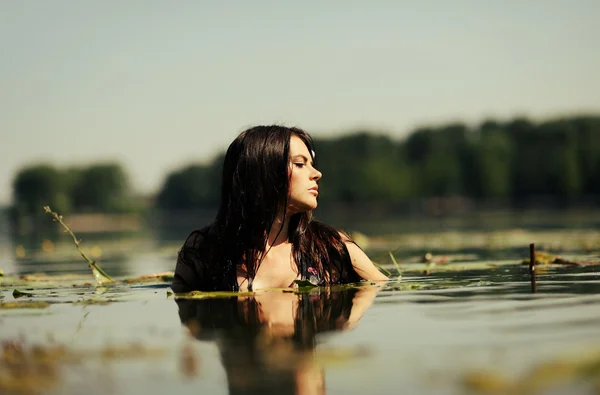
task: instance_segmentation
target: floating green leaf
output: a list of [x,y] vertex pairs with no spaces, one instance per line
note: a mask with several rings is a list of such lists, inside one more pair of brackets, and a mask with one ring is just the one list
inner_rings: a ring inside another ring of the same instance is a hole
[[401,284],[399,284],[399,289],[403,291],[407,291],[423,289],[428,287],[428,284],[413,282],[405,282]]
[[175,299],[195,299],[218,298],[236,297],[243,296],[251,296],[255,294],[252,292],[244,292],[222,291],[207,292],[201,291],[192,291],[188,293],[175,294]]
[[298,287],[300,289],[304,288],[305,289],[314,288],[318,286],[314,284],[307,280],[295,280],[294,282]]
[[171,282],[174,277],[174,272],[168,271],[169,272],[164,272],[147,275],[143,275],[138,277],[130,278],[125,279],[124,282],[129,283],[135,283],[158,282]]
[[31,297],[35,295],[32,293],[21,291],[17,289],[15,289],[12,294],[15,299],[23,297]]
[[[571,260],[542,251],[537,251],[536,256],[535,263],[542,266],[554,264],[555,265],[578,266],[589,266],[600,265],[600,261],[596,260]],[[529,265],[531,259],[527,258],[520,262],[524,265]]]
[[16,301],[10,302],[0,303],[0,310],[7,309],[11,309],[32,308],[45,308],[51,305],[47,302],[41,301]]

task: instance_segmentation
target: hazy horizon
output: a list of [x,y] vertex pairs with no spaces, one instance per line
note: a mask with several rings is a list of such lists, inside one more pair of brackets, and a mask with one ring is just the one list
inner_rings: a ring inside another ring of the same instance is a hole
[[206,161],[218,153],[245,127],[262,123],[297,125],[320,137],[363,129],[385,132],[398,139],[418,126],[458,121],[474,124],[488,118],[509,119],[519,116],[540,119],[600,112],[600,54],[596,47],[600,34],[600,1],[508,1],[491,4],[465,0],[439,4],[435,2],[336,2],[270,6],[268,2],[239,3],[234,10],[218,3],[139,1],[105,3],[88,1],[18,2],[0,1],[0,123],[3,140],[0,150],[0,205],[10,203],[12,178],[20,167],[45,161],[60,167],[114,159],[125,166],[136,192],[149,193],[158,189],[168,172],[191,162]]

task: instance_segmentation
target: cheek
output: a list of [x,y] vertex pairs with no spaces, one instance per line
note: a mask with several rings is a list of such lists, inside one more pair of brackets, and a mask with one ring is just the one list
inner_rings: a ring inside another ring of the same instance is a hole
[[290,178],[290,181],[289,186],[290,190],[293,191],[295,188],[297,181],[297,177],[296,177],[293,172]]
[[293,193],[297,188],[298,190],[299,177],[300,179],[298,172],[293,171],[291,172],[289,188],[290,189],[290,193]]

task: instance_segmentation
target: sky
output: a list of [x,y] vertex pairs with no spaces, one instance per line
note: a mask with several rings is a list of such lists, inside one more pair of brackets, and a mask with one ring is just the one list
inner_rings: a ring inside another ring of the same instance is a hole
[[518,116],[543,119],[587,113],[600,114],[600,0],[529,0],[315,1],[234,1],[76,0],[24,1],[0,0],[0,204],[10,204],[13,178],[21,167],[45,162],[60,168],[116,160],[126,168],[136,192],[148,194],[158,191],[168,173],[190,163],[209,161],[244,129],[255,124],[276,123],[301,127],[317,137],[333,136],[361,129],[383,132],[400,139],[416,127],[458,121],[475,124],[489,117],[505,120]]

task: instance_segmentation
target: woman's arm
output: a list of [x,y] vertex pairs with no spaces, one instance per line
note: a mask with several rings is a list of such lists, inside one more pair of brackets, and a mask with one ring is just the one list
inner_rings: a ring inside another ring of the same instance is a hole
[[388,280],[388,277],[381,273],[361,248],[343,232],[339,232],[342,239],[345,243],[351,258],[352,265],[354,269],[361,278],[372,281],[383,281]]
[[359,276],[366,280],[375,281],[381,281],[388,280],[388,277],[381,273],[361,248],[352,241],[348,241],[346,244],[351,260],[353,267]]

